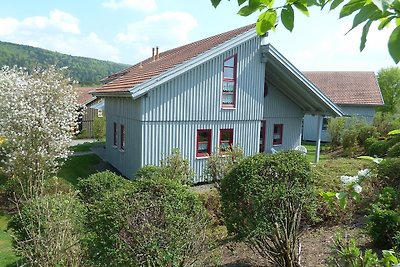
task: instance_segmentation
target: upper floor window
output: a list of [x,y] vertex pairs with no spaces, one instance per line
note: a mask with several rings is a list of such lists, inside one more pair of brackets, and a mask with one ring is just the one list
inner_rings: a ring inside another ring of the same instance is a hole
[[121,125],[120,128],[120,149],[123,150],[125,149],[125,130],[124,125]]
[[114,121],[113,126],[113,146],[115,146],[116,148],[117,144],[117,125]]
[[211,153],[211,129],[206,129],[202,130],[197,130],[196,153],[196,157],[205,157],[210,155]]
[[222,107],[225,108],[233,108],[235,107],[236,97],[236,83],[237,61],[237,56],[235,55],[224,60],[223,67],[223,72],[222,95]]
[[264,120],[262,121],[261,122],[260,129],[260,133],[259,148],[259,152],[261,153],[265,152],[265,137],[266,121]]
[[273,133],[273,145],[278,145],[282,144],[283,136],[283,124],[274,124]]
[[220,142],[219,147],[220,145],[220,150],[222,153],[225,152],[231,148],[233,143],[233,129],[221,129],[220,132]]

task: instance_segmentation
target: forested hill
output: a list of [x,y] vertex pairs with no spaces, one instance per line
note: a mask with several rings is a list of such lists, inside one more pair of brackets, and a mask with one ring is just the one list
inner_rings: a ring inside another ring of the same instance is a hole
[[39,66],[45,67],[49,65],[55,65],[59,67],[68,67],[67,74],[82,85],[92,85],[99,84],[101,79],[106,77],[111,74],[119,71],[128,67],[129,65],[94,59],[81,57],[72,56],[39,48],[0,41],[0,67],[5,65],[12,66],[16,65],[19,67],[24,67],[30,70]]

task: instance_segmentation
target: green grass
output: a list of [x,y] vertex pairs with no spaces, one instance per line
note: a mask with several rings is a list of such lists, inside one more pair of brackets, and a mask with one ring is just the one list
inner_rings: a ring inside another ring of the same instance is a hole
[[94,145],[104,144],[104,142],[94,142],[90,143],[87,143],[81,144],[74,146],[70,147],[73,152],[89,152],[91,151],[91,147]]
[[[315,162],[316,148],[316,147],[315,143],[305,143],[301,145],[305,146],[307,148],[307,152],[306,156],[307,160],[311,162]],[[327,145],[325,144],[321,144],[320,159],[320,161],[322,161],[330,158],[326,155],[322,153],[327,147]]]
[[97,172],[95,166],[102,160],[98,156],[94,154],[89,154],[91,155],[75,156],[69,157],[61,169],[58,173],[58,177],[62,178],[69,182],[73,185],[76,185],[78,181],[78,178],[85,178],[92,174]]
[[10,231],[6,231],[9,218],[8,216],[0,212],[0,266],[3,267],[9,267],[16,266],[16,262],[18,258],[15,254],[12,249],[11,236],[9,232]]

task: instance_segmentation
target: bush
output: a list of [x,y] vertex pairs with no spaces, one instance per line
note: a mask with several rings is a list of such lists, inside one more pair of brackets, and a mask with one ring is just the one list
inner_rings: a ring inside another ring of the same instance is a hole
[[80,241],[82,237],[84,207],[74,194],[55,194],[34,198],[25,203],[19,213],[13,216],[9,224],[14,233],[13,242],[14,249],[22,258],[25,263],[30,266],[79,266],[81,262],[82,252]]
[[[348,154],[352,154],[354,147],[358,146],[357,145],[357,143],[358,133],[356,129],[354,129],[350,128],[343,131],[342,136],[342,144],[343,148],[347,151]],[[351,156],[353,155],[348,155]]]
[[388,149],[387,156],[390,157],[400,157],[400,142],[398,143],[397,143]]
[[368,149],[368,155],[375,157],[381,157],[385,156],[387,152],[389,147],[388,143],[384,140],[378,140],[370,145]]
[[87,226],[88,237],[85,242],[88,249],[86,266],[191,266],[194,262],[198,261],[207,245],[206,233],[208,224],[207,213],[196,195],[189,192],[187,187],[174,180],[164,179],[144,179],[132,181],[133,186],[125,188],[104,196],[102,200],[95,202],[88,215],[89,220]]
[[379,140],[375,137],[370,137],[366,139],[363,146],[364,146],[365,150],[368,151],[369,151],[369,149],[373,143],[377,142]]
[[383,184],[384,185],[391,186],[399,189],[400,187],[400,158],[387,158],[381,162],[378,167],[378,177]]
[[358,143],[360,146],[364,146],[366,142],[367,139],[376,137],[378,136],[378,132],[375,126],[367,124],[361,126],[357,129],[356,129],[358,133],[357,138]]
[[95,139],[100,140],[105,140],[106,134],[106,121],[105,117],[96,117],[93,121],[93,134]]
[[159,166],[149,165],[147,165],[142,167],[136,172],[135,177],[137,179],[149,179],[153,178],[162,177],[163,175],[163,168]]
[[165,158],[161,160],[160,165],[161,163],[162,173],[163,177],[176,180],[184,184],[192,184],[193,182],[194,172],[191,167],[189,161],[183,158],[179,150],[180,149],[173,149],[171,154]]
[[342,117],[339,117],[335,118],[330,118],[328,124],[327,129],[331,144],[332,148],[335,148],[341,145],[342,135],[343,130],[344,132],[346,122],[346,118]]
[[221,197],[218,190],[216,189],[211,189],[206,191],[198,193],[198,195],[206,210],[207,210],[212,223],[215,225],[222,225],[223,223],[222,213],[221,206]]
[[223,179],[220,187],[223,215],[228,231],[235,234],[237,238],[247,241],[250,246],[262,256],[278,266],[299,266],[298,244],[299,226],[302,210],[314,211],[315,205],[315,195],[310,165],[302,155],[295,151],[284,151],[272,155],[260,154],[246,158]]
[[112,193],[118,190],[129,186],[131,182],[120,176],[113,173],[109,171],[104,172],[96,173],[89,176],[88,178],[80,180],[77,185],[77,189],[79,190],[81,199],[87,204],[92,204],[96,201],[102,200],[107,193]]
[[380,248],[387,249],[400,244],[396,244],[395,236],[399,233],[400,229],[400,212],[398,208],[398,191],[390,187],[386,187],[380,195],[377,202],[371,205],[370,213],[367,217],[367,227],[366,227],[368,234],[372,239],[375,244]]

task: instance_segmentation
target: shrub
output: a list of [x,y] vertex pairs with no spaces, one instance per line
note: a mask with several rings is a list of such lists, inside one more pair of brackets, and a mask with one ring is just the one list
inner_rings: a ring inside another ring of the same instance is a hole
[[106,194],[102,200],[95,202],[88,215],[90,219],[87,225],[88,237],[85,242],[88,249],[86,266],[190,266],[201,258],[202,253],[207,246],[206,235],[208,220],[206,212],[199,199],[194,193],[190,193],[185,186],[176,181],[168,179],[144,179],[132,181],[133,186],[119,190],[111,194]]
[[93,134],[95,139],[100,140],[104,140],[106,136],[106,121],[105,117],[96,117],[93,121]]
[[374,143],[378,141],[379,140],[375,137],[370,137],[366,139],[363,145],[366,151],[369,151],[370,146]]
[[298,266],[299,262],[298,247],[299,224],[303,209],[315,210],[314,202],[315,196],[310,166],[303,155],[295,151],[284,151],[272,155],[260,154],[246,158],[223,179],[220,187],[223,215],[228,231],[235,234],[237,238],[247,241],[249,245],[263,257],[266,258],[277,266]]
[[341,145],[342,133],[343,132],[345,128],[346,118],[342,117],[337,117],[339,118],[330,118],[328,124],[327,129],[331,144],[332,148],[335,148]]
[[364,146],[366,142],[367,139],[376,137],[378,136],[378,132],[375,126],[367,124],[363,125],[357,129],[356,129],[358,133],[357,138],[358,144],[362,146]]
[[218,190],[216,189],[211,189],[206,191],[198,193],[198,195],[201,201],[208,212],[209,216],[211,220],[214,225],[222,225],[223,223],[221,205],[221,197]]
[[387,156],[390,157],[400,157],[400,142],[393,145],[393,146],[388,149]]
[[386,185],[391,186],[396,188],[400,188],[400,158],[387,158],[381,162],[378,167],[378,177],[384,185]]
[[107,193],[112,193],[118,190],[129,186],[131,182],[118,175],[115,174],[109,171],[104,172],[96,173],[89,176],[88,178],[80,180],[77,185],[77,189],[79,190],[81,199],[87,204],[91,204],[104,198]]
[[368,155],[375,157],[381,157],[385,156],[387,152],[389,147],[387,142],[384,140],[378,140],[370,145],[368,149]]
[[142,167],[136,172],[135,177],[137,179],[149,179],[153,178],[162,177],[163,175],[163,168],[162,168],[159,166],[149,165],[147,165]]
[[179,150],[180,149],[173,149],[171,154],[163,159],[162,159],[160,163],[162,168],[162,173],[163,177],[165,177],[169,179],[173,179],[179,181],[183,184],[190,184],[193,182],[194,172],[191,167],[189,161],[183,158]]
[[372,239],[375,244],[380,248],[387,249],[399,244],[396,244],[395,236],[397,235],[400,230],[400,212],[397,205],[398,201],[398,191],[390,187],[386,187],[380,195],[377,202],[371,205],[371,209],[369,214],[367,217],[367,224],[366,228],[369,235]]
[[207,164],[205,169],[205,173],[208,177],[208,180],[215,183],[217,188],[219,188],[221,180],[241,161],[244,157],[243,149],[237,146],[233,146],[225,151],[223,154],[218,151],[211,154],[207,160]]
[[80,241],[82,236],[84,207],[74,194],[55,194],[34,198],[25,203],[19,213],[13,216],[9,224],[13,231],[14,235],[13,246],[16,251],[29,266],[79,266],[81,262],[82,252]]
[[355,129],[350,128],[343,131],[342,136],[342,145],[345,150],[347,150],[347,152],[351,154],[353,149],[353,148],[357,146],[357,142],[358,134],[357,130]]

